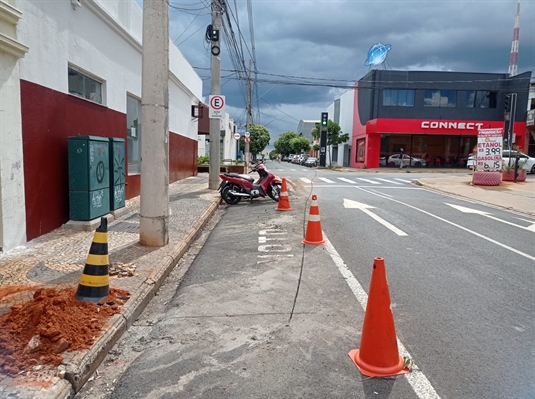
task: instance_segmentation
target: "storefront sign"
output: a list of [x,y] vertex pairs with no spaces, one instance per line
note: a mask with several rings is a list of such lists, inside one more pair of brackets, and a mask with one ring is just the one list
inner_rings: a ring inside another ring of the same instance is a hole
[[466,122],[456,122],[446,121],[448,122],[440,121],[421,121],[421,128],[426,129],[448,129],[471,130],[476,130],[481,129],[484,123]]
[[479,129],[478,132],[477,157],[477,170],[484,171],[494,171],[501,170],[502,166],[502,157],[503,135],[503,128],[497,128],[493,129]]

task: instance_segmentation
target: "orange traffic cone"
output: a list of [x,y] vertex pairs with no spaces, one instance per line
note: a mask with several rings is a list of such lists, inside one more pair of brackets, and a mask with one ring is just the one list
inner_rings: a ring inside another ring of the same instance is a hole
[[349,356],[363,375],[375,377],[391,376],[410,372],[410,366],[404,367],[404,359],[399,355],[396,335],[384,262],[384,258],[376,257],[374,262],[361,339],[360,349],[350,351]]
[[310,209],[307,227],[305,238],[302,242],[304,244],[318,245],[322,244],[326,242],[322,235],[322,231],[319,212],[319,208],[317,204],[317,196],[312,194],[312,199]]
[[278,205],[276,209],[278,211],[288,211],[293,209],[290,206],[287,188],[286,181],[284,177],[282,180],[282,185],[280,193]]

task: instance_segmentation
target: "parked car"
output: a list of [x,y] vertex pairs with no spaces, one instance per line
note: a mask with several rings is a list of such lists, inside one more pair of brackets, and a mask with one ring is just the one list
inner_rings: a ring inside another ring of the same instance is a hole
[[306,160],[307,160],[309,156],[307,155],[301,155],[298,160],[298,163],[301,165],[303,165]]
[[288,156],[287,155],[283,155],[281,159],[283,161],[288,161]]
[[290,163],[292,162],[295,155],[296,154],[290,154],[288,157],[287,162],[291,162]]
[[304,163],[303,165],[307,167],[315,167],[318,165],[319,161],[317,158],[313,157],[308,157],[308,158]]
[[466,165],[468,169],[473,169],[476,163],[476,161],[475,156],[471,153],[470,153],[467,159]]
[[[404,153],[402,163],[403,161],[403,166],[413,166],[417,167],[426,166],[426,162],[425,160],[421,158],[411,157],[405,154]],[[387,165],[390,166],[400,166],[401,161],[400,158],[400,154],[394,154],[388,158]]]
[[[535,174],[535,157],[531,157],[521,152],[504,150],[502,153],[502,158],[504,166],[509,164],[509,160],[511,160],[511,165],[514,166],[515,158],[518,154],[520,158],[519,161],[524,161],[525,165],[522,167],[528,171],[528,173]],[[467,161],[467,168],[472,169],[476,163],[476,158],[474,154],[470,154]]]
[[512,151],[504,150],[502,153],[503,165],[509,165],[509,159],[514,167],[515,158],[518,154],[520,162],[525,162],[525,165],[522,167],[528,171],[528,173],[535,174],[535,158],[518,151]]
[[387,157],[383,156],[381,158],[380,156],[379,165],[382,166],[386,166],[387,164],[386,159],[387,161]]
[[300,163],[299,162],[300,155],[294,155],[291,161],[291,163],[296,164]]

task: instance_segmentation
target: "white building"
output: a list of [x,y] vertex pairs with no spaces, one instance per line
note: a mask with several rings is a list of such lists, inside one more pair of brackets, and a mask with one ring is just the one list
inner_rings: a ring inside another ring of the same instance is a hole
[[[0,89],[0,246],[5,251],[58,227],[69,220],[67,137],[84,136],[118,137],[126,140],[127,175],[126,198],[139,195],[139,151],[143,135],[140,118],[141,112],[142,10],[134,0],[75,0],[53,1],[31,0],[0,0],[0,69],[2,82]],[[198,120],[191,116],[191,108],[202,101],[202,81],[178,49],[170,41],[169,118],[170,182],[196,174]]]

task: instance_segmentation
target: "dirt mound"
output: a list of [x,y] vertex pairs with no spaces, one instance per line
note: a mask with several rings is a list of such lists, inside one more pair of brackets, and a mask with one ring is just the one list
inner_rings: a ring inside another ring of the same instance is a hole
[[0,316],[0,372],[8,375],[15,376],[24,371],[28,371],[38,365],[47,365],[58,366],[63,360],[62,352],[86,349],[90,348],[107,324],[108,318],[113,315],[121,312],[121,307],[130,295],[127,291],[111,288],[109,296],[100,304],[79,301],[75,299],[76,287],[63,289],[38,289],[33,296],[33,300],[21,305],[15,305],[11,307],[11,312]]

